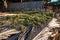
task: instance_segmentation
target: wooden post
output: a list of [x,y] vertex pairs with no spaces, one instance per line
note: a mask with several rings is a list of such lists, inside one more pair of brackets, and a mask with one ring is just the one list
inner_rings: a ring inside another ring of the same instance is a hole
[[23,1],[24,0],[21,0],[21,4]]
[[4,6],[6,9],[7,7],[7,1],[5,0],[3,0]]

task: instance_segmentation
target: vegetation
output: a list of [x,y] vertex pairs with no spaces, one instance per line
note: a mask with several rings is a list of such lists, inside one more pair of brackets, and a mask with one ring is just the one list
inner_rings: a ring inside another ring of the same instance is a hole
[[35,12],[37,13],[33,12],[35,13],[32,12],[30,13],[23,13],[19,15],[13,16],[0,17],[0,25],[7,25],[11,28],[16,28],[20,26],[21,26],[21,29],[27,29],[24,27],[34,27],[40,25],[40,24],[45,22],[52,18],[52,14],[54,13],[42,12]]

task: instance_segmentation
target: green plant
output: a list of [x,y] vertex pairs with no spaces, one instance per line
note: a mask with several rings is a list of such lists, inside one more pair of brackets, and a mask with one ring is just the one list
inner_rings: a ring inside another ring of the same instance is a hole
[[52,18],[53,13],[43,12],[38,12],[34,13],[36,12],[33,12],[29,13],[22,13],[21,15],[11,16],[7,16],[3,18],[4,17],[0,18],[2,19],[0,20],[2,25],[5,25],[3,24],[7,23],[8,20],[12,23],[8,26],[11,28],[15,28],[19,26],[19,25],[23,25],[21,26],[21,30],[25,29],[27,27],[32,27],[40,25],[40,24],[45,22]]

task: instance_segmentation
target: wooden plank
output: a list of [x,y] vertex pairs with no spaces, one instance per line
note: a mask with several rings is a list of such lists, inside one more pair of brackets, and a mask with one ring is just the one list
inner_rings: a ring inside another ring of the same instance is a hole
[[0,39],[4,39],[9,38],[7,37],[13,34],[14,34],[21,32],[16,30],[16,29],[12,29],[5,32],[1,33],[0,34]]

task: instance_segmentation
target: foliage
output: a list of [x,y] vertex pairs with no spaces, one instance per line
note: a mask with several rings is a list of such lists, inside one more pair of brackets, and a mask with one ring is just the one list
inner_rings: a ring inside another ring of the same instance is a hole
[[[21,25],[23,25],[21,26],[21,29],[27,29],[25,27],[34,27],[34,26],[37,26],[40,25],[42,23],[46,22],[47,21],[52,18],[53,13],[48,13],[48,12],[36,12],[36,13],[35,12],[34,13],[22,13],[21,15],[16,15],[16,16],[6,16],[6,17],[1,17],[0,24],[5,25],[7,21],[9,21],[8,25],[10,23],[9,27],[11,27],[11,28],[15,28]],[[24,28],[23,27],[24,27]]]

